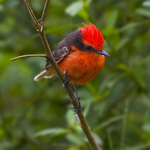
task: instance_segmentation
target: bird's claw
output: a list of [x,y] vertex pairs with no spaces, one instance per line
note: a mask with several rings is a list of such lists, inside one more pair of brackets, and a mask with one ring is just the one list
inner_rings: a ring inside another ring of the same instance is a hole
[[67,74],[66,79],[64,83],[62,83],[62,87],[64,88],[69,84],[70,80],[70,75],[69,77]]
[[[74,108],[74,106],[72,109],[75,113],[76,114],[81,112],[82,111],[82,107],[80,101],[79,102],[80,98],[78,96],[76,86],[74,85],[76,96],[77,101],[78,99],[79,104],[78,108]],[[66,79],[64,83],[62,83],[62,87],[64,88],[69,84],[70,80],[70,76],[68,75],[67,74]]]
[[[82,107],[80,101],[79,102],[79,107],[77,109],[73,107],[72,109],[75,113],[76,114],[81,112],[82,111]],[[79,100],[79,99],[78,98],[78,100]]]

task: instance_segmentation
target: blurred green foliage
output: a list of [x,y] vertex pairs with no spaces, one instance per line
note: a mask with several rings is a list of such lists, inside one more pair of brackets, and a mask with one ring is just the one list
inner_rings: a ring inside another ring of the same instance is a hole
[[[103,145],[105,150],[150,150],[150,54],[150,0],[132,0],[128,1],[124,0],[73,0],[51,0],[46,20],[46,31],[51,48],[55,49],[59,41],[63,39],[70,32],[82,26],[82,23],[93,23],[100,29],[104,36],[105,40],[105,50],[112,56],[106,59],[105,66],[93,81],[83,86],[78,86],[78,91],[86,118],[96,140],[99,145]],[[45,63],[45,58],[29,58],[10,62],[10,59],[18,55],[36,53],[45,53],[39,37],[24,4],[22,0],[0,0],[0,150],[60,150],[89,150],[90,146],[85,136],[81,130],[71,108],[70,100],[64,89],[62,89],[59,79],[55,77],[50,80],[43,79],[38,82],[34,82],[33,79],[44,67]],[[43,0],[29,0],[37,17],[40,17],[44,2]]]

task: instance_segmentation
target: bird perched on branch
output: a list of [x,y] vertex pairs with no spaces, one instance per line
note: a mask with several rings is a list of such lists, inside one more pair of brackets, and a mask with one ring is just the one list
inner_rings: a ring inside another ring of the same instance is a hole
[[[105,56],[111,56],[103,49],[104,47],[104,39],[102,34],[99,30],[99,29],[94,26],[96,25],[90,24],[84,24],[83,22],[84,27],[79,28],[79,29],[74,31],[69,34],[59,43],[57,47],[52,53],[58,65],[63,73],[66,74],[66,80],[62,85],[64,88],[69,82],[75,85],[82,85],[87,83],[94,79],[94,78],[99,72],[103,67],[105,60]],[[57,75],[49,60],[48,59],[44,70],[34,78],[35,82],[42,78],[50,78],[54,76],[55,75]],[[76,91],[76,87],[74,85],[75,89]],[[77,97],[77,92],[76,95]]]

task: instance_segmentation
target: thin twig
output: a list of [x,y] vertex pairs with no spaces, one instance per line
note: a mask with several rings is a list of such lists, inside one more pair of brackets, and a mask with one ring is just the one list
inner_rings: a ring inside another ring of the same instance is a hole
[[[24,1],[32,19],[35,24],[40,35],[41,40],[44,47],[47,58],[51,63],[53,67],[57,73],[58,77],[60,78],[62,82],[64,82],[66,78],[64,74],[62,73],[57,64],[53,56],[48,42],[44,31],[44,21],[45,17],[49,2],[49,0],[46,0],[43,11],[41,19],[37,20],[32,10],[28,1],[29,0],[22,0]],[[87,137],[93,149],[94,150],[101,150],[103,149],[99,148],[95,141],[89,128],[86,120],[82,112],[79,112],[76,116],[78,120],[83,131]],[[72,90],[70,85],[66,86],[66,89],[73,105],[76,110],[79,106],[79,105],[78,101],[74,95],[73,91]]]
[[22,55],[11,59],[11,61],[17,60],[18,59],[29,57],[47,57],[46,54],[29,54],[27,55]]
[[31,16],[33,21],[36,26],[37,26],[38,22],[33,12],[32,8],[31,8],[28,0],[23,0],[26,5],[27,8],[29,13],[30,13],[30,17]]
[[46,16],[46,13],[48,8],[49,2],[51,0],[46,0],[42,14],[41,19],[42,20],[44,21]]

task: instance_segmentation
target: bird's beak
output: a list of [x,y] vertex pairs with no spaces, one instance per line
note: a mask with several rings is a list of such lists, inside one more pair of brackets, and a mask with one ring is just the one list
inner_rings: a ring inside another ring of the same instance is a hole
[[105,50],[101,50],[97,52],[100,53],[98,54],[104,55],[109,57],[110,56]]

